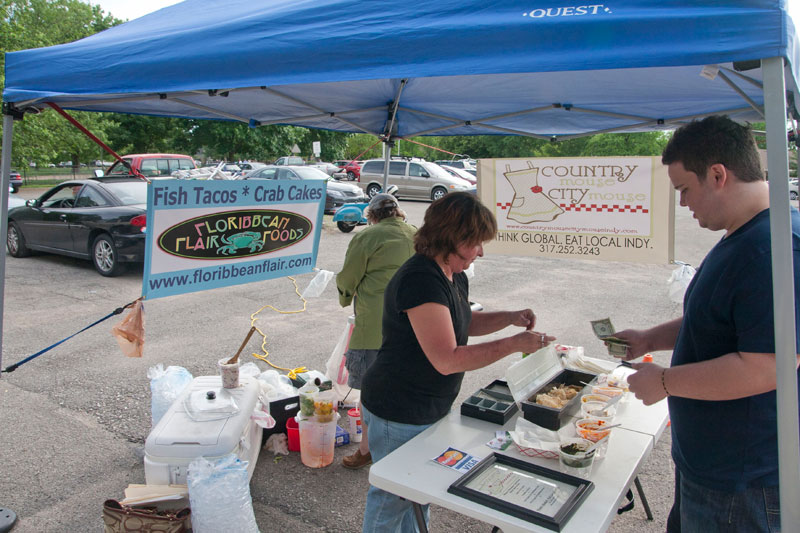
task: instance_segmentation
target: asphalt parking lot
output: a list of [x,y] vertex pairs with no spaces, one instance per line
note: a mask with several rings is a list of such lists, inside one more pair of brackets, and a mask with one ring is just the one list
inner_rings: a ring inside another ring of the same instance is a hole
[[[216,360],[234,353],[250,327],[250,316],[267,304],[286,311],[303,308],[290,279],[284,278],[146,302],[146,345],[143,359],[124,358],[109,330],[121,317],[113,318],[81,334],[0,379],[0,410],[3,426],[0,441],[0,507],[12,508],[20,517],[14,532],[103,531],[99,513],[105,498],[120,498],[129,483],[144,483],[143,445],[150,428],[150,396],[147,369],[158,363],[183,366],[195,376],[216,374]],[[667,281],[674,266],[493,256],[477,260],[470,296],[489,310],[531,307],[537,314],[537,329],[556,336],[561,343],[584,346],[588,355],[607,357],[587,321],[610,316],[618,329],[648,326],[679,316],[681,307],[667,299]],[[8,366],[88,325],[141,295],[141,266],[117,278],[100,277],[89,262],[44,254],[18,260],[7,255],[2,366]],[[303,466],[297,453],[277,458],[263,450],[250,485],[255,515],[262,531],[359,532],[369,471],[342,469],[340,459],[355,450],[354,444],[337,448],[333,466],[315,470]],[[338,306],[335,286],[331,283],[320,298],[310,299],[305,312],[285,315],[266,308],[259,315],[271,362],[282,367],[304,366],[322,370],[351,312]],[[641,505],[612,522],[611,532],[663,532],[672,497],[672,464],[669,455],[670,436],[666,432],[639,474],[656,519],[647,523]],[[721,235],[698,228],[687,209],[676,208],[675,258],[696,266]],[[317,267],[338,272],[348,244],[354,233],[344,234],[325,216]],[[434,506],[431,531],[435,532],[491,531],[490,526]],[[473,390],[499,377],[518,356],[513,355],[486,368],[466,374],[457,405]],[[419,226],[428,202],[403,201],[411,222]],[[296,277],[301,291],[312,278],[311,274]],[[670,353],[655,353],[655,362],[668,363]],[[259,343],[254,337],[246,351],[257,351]],[[38,192],[23,188],[20,195],[30,198]]]

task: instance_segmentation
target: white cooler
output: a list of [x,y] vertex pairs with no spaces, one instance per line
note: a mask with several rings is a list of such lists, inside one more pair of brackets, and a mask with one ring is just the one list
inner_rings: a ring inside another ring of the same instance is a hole
[[[191,461],[200,456],[215,458],[234,452],[241,460],[248,462],[248,475],[252,476],[261,446],[262,430],[251,418],[259,396],[260,386],[254,377],[240,376],[240,386],[235,389],[222,389],[220,376],[198,376],[173,403],[146,439],[144,464],[146,483],[159,485],[176,484],[186,484],[187,467]],[[185,403],[188,399],[203,408],[192,417],[186,412]],[[230,397],[239,409],[236,413],[225,416],[230,409]],[[208,391],[214,391],[215,398],[206,400]],[[220,417],[215,420],[198,420],[212,417]]]

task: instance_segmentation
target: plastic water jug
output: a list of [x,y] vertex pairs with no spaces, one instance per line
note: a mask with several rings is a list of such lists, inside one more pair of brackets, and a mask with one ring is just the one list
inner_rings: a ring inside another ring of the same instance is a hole
[[319,468],[327,466],[333,462],[336,431],[337,422],[335,418],[330,422],[321,423],[313,420],[300,420],[299,425],[301,462],[307,466],[314,468]]

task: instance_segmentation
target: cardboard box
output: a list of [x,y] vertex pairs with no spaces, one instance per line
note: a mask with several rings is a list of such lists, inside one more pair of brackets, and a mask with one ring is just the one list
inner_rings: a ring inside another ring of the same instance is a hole
[[501,425],[506,423],[518,410],[510,389],[505,381],[495,380],[486,387],[480,389],[474,393],[461,404],[460,414]]
[[335,447],[342,446],[350,443],[350,439],[349,433],[339,426],[337,424],[336,428],[335,439]]
[[[580,398],[584,393],[586,388],[581,382],[590,383],[596,378],[595,374],[565,369],[553,346],[547,346],[512,365],[506,372],[506,380],[516,402],[522,410],[524,418],[533,423],[554,431],[559,429],[580,411]],[[559,410],[536,403],[536,395],[544,393],[561,384],[581,386],[581,391]]]

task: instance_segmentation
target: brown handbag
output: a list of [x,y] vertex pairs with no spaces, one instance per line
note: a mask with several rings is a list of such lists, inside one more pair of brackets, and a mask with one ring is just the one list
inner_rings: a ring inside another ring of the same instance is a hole
[[106,533],[182,533],[190,531],[191,527],[190,515],[192,511],[188,508],[177,510],[159,511],[154,507],[135,507],[125,506],[112,498],[104,502],[102,515]]

